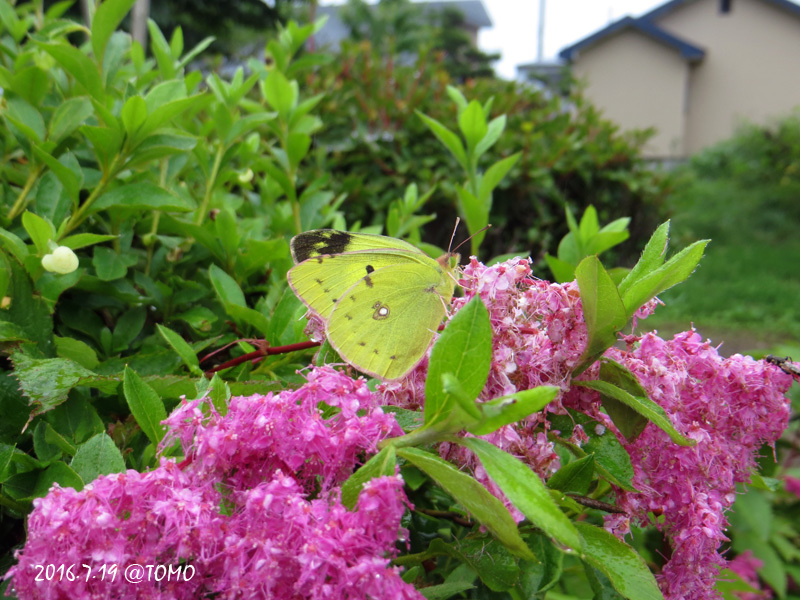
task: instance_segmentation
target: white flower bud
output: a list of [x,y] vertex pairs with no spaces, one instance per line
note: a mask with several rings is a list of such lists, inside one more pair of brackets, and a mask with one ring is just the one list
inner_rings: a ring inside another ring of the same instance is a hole
[[65,246],[58,246],[49,254],[45,255],[42,259],[42,265],[46,271],[62,274],[68,274],[78,269],[79,261],[73,250]]

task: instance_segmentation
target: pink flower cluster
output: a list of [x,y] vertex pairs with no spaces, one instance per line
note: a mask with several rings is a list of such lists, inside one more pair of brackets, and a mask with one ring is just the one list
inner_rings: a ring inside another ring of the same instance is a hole
[[607,519],[607,526],[621,535],[629,531],[629,519],[647,524],[649,512],[664,517],[658,524],[672,543],[672,554],[658,579],[667,600],[689,598],[701,600],[720,597],[714,588],[719,566],[725,566],[725,560],[718,552],[721,543],[727,539],[724,532],[727,522],[724,512],[734,503],[737,483],[748,481],[758,451],[763,444],[774,444],[788,424],[789,404],[785,395],[793,379],[774,366],[739,354],[725,359],[695,332],[677,334],[672,340],[664,340],[652,333],[642,336],[629,351],[610,350],[608,354],[623,364],[635,374],[652,399],[665,409],[676,429],[698,443],[692,447],[674,445],[662,430],[651,423],[637,439],[630,443],[621,439],[631,458],[635,473],[633,484],[640,492],[617,491],[617,503],[628,512],[628,516],[615,515]]
[[757,592],[746,592],[740,591],[734,592],[735,596],[740,600],[770,600],[773,596],[771,590],[761,590],[761,585],[758,578],[757,570],[763,566],[763,562],[753,556],[752,551],[748,550],[737,556],[728,562],[727,568],[741,577],[743,581],[759,591]]
[[[18,563],[7,573],[20,600],[130,598],[134,599],[259,598],[293,599],[422,598],[389,564],[398,536],[405,536],[399,522],[408,505],[400,476],[376,478],[363,487],[354,512],[341,505],[337,486],[383,438],[400,432],[393,418],[380,412],[362,380],[355,381],[328,368],[311,369],[308,383],[295,392],[232,398],[228,414],[220,417],[208,402],[185,402],[168,420],[172,427],[169,440],[180,439],[191,461],[183,470],[174,462],[163,458],[159,467],[144,474],[132,471],[100,477],[80,491],[55,486],[45,498],[38,499],[29,518],[27,545],[17,553]],[[134,564],[172,567],[174,575],[147,578],[139,583],[127,583],[122,570]],[[72,582],[65,576],[36,581],[40,564],[75,565]],[[102,565],[119,565],[114,582],[98,577]],[[87,581],[83,564],[90,565],[96,578]],[[321,409],[334,413],[323,419]],[[320,490],[312,499],[310,489]]]
[[[453,312],[457,311],[476,295],[480,296],[488,310],[493,330],[492,362],[487,384],[480,397],[486,400],[542,385],[556,385],[565,390],[569,389],[571,375],[587,343],[587,336],[578,288],[575,283],[555,284],[533,278],[528,261],[517,258],[487,268],[473,257],[465,267],[459,284],[464,290],[464,297],[453,299]],[[547,439],[545,413],[538,413],[523,421],[502,428],[484,438],[530,465],[543,478],[559,469],[559,461],[552,441]],[[388,402],[408,408],[418,408],[423,401],[427,363],[422,363],[403,380],[381,386]],[[478,479],[501,498],[500,492],[487,476],[472,453],[459,445],[441,444],[440,454],[453,462],[469,467]],[[551,412],[564,412],[558,400],[546,408]],[[521,520],[522,514],[514,513]]]
[[[511,426],[507,426],[484,438],[517,457],[545,479],[560,467],[553,443],[548,438],[547,413],[564,414],[565,407],[585,413],[611,429],[629,451],[636,475],[634,483],[641,493],[618,492],[618,502],[634,520],[645,522],[650,511],[666,515],[662,527],[673,545],[673,552],[659,580],[668,599],[689,598],[696,599],[717,598],[713,588],[719,566],[726,563],[717,551],[724,538],[725,512],[735,499],[735,483],[746,481],[760,445],[776,441],[787,424],[789,402],[784,398],[792,379],[773,366],[742,355],[724,359],[694,332],[682,334],[667,342],[652,334],[624,338],[636,348],[625,353],[611,348],[607,354],[634,371],[652,399],[665,409],[678,430],[699,443],[694,447],[678,447],[652,423],[634,443],[628,444],[601,408],[600,394],[587,388],[571,387],[572,373],[588,341],[577,284],[554,284],[532,278],[527,261],[518,259],[487,267],[472,259],[460,282],[466,295],[453,301],[455,312],[478,294],[489,311],[493,330],[493,357],[489,380],[480,397],[486,400],[540,385],[558,385],[564,392],[543,411]],[[388,401],[411,409],[423,403],[426,366],[424,362],[402,381],[381,386]],[[441,444],[440,455],[467,468],[496,495],[503,496],[471,453],[456,444]],[[609,518],[607,526],[622,536],[629,531],[629,518],[616,516]],[[654,299],[636,312],[636,320],[648,317],[659,303]],[[573,432],[572,442],[581,445],[586,435],[582,430]],[[581,379],[597,378],[597,366],[581,374]],[[523,517],[510,506],[517,519]]]

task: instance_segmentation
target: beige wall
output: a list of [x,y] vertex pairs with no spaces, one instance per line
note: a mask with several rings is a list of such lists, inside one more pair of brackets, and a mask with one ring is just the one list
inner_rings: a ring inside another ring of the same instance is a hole
[[684,155],[684,116],[685,94],[688,65],[678,52],[657,42],[633,29],[629,29],[605,39],[574,58],[573,74],[587,85],[587,95],[603,112],[605,116],[621,125],[623,129],[656,127],[657,131],[644,150],[647,156],[662,158],[676,158]]
[[786,115],[800,104],[800,18],[761,0],[732,0],[732,12],[723,15],[719,13],[719,0],[695,0],[657,20],[657,25],[704,48],[707,56],[693,68],[690,80],[686,148],[691,153],[730,136],[742,121],[763,122]]
[[739,124],[745,121],[762,123],[785,116],[800,106],[800,18],[764,0],[731,0],[732,11],[724,15],[719,13],[719,0],[689,0],[654,22],[660,27],[676,36],[705,50],[703,61],[692,64],[682,59],[677,51],[630,28],[585,49],[574,58],[573,69],[578,78],[588,80],[588,97],[625,129],[655,126],[660,131],[645,152],[652,157],[671,157],[687,155],[732,135]]

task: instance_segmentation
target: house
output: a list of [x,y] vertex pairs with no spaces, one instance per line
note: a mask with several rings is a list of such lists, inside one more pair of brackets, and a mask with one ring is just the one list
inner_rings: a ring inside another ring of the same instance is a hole
[[739,124],[745,121],[763,123],[787,115],[800,106],[800,5],[790,0],[672,0],[637,18],[626,17],[561,51],[560,56],[570,63],[576,80],[585,82],[587,97],[609,117],[625,129],[655,127],[656,133],[644,151],[649,158],[680,159],[732,135]]
[[[487,12],[482,0],[441,0],[439,1],[423,1],[417,2],[426,13],[438,12],[450,7],[459,10],[464,16],[464,27],[470,35],[473,45],[477,46],[477,39],[478,31],[482,28],[492,26],[492,22]],[[328,16],[325,26],[315,35],[315,42],[318,47],[327,47],[332,50],[337,50],[341,41],[349,36],[349,30],[339,16],[339,11],[342,5],[323,5],[317,7],[317,16]]]

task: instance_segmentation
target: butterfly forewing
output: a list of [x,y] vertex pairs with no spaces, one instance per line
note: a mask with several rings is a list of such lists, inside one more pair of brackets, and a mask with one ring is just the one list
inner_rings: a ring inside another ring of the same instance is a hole
[[328,321],[327,334],[330,342],[343,358],[364,372],[388,380],[401,378],[422,358],[445,314],[445,305],[452,297],[454,285],[452,279],[431,259],[426,259],[433,264],[411,261],[397,263],[378,269],[349,288],[337,302]]
[[350,287],[373,272],[391,265],[407,263],[419,263],[423,261],[436,262],[419,252],[409,252],[399,249],[361,251],[312,257],[293,267],[288,274],[288,280],[291,287],[306,305],[325,319],[329,317],[336,303]]
[[300,263],[310,258],[325,255],[333,255],[357,251],[394,249],[421,254],[421,251],[411,244],[401,240],[380,235],[359,233],[355,234],[347,232],[329,229],[320,229],[302,233],[294,237],[290,244],[293,259],[296,263]]

